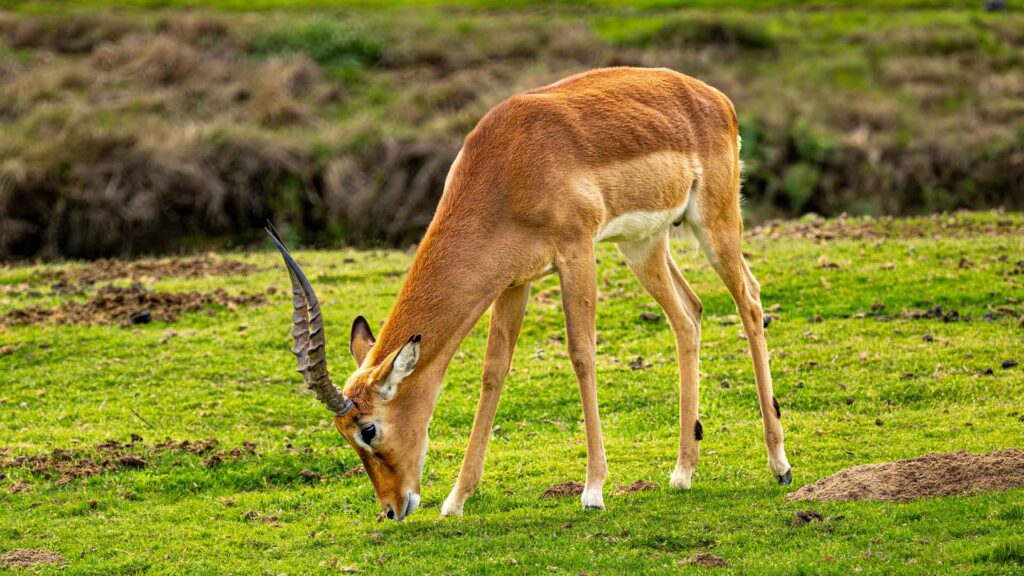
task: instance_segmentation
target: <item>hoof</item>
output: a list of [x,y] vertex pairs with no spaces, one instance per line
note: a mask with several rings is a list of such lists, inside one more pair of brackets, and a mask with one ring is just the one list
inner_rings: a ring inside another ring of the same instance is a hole
[[787,485],[791,484],[792,480],[792,473],[790,467],[784,474],[775,476],[777,480],[780,485]]
[[677,467],[670,476],[670,485],[677,490],[689,490],[691,487],[692,476],[694,472],[693,468],[688,469]]
[[595,489],[587,490],[585,489],[581,496],[581,503],[584,510],[603,510],[605,507],[603,501],[603,496],[600,489]]
[[456,497],[454,495],[450,495],[444,502],[441,509],[441,516],[446,517],[458,517],[463,515],[463,504],[457,501]]

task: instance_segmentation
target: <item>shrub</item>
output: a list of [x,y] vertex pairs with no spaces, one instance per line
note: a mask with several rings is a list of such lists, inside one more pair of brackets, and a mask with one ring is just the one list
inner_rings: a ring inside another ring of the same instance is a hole
[[343,21],[332,21],[320,19],[293,27],[280,28],[263,33],[255,37],[250,44],[250,53],[263,57],[284,54],[304,54],[321,65],[336,66],[358,66],[371,65],[380,60],[383,52],[381,45],[373,39],[363,30]]
[[746,17],[726,15],[714,16],[677,15],[634,26],[615,34],[613,41],[622,46],[688,47],[695,48],[707,46],[728,47],[741,49],[760,50],[774,48],[777,42],[769,29],[762,23]]

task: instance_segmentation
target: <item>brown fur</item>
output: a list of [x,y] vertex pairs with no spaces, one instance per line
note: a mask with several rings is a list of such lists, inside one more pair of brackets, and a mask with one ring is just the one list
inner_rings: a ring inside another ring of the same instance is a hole
[[[404,509],[407,491],[419,492],[419,462],[443,374],[456,348],[488,306],[494,303],[482,394],[469,449],[454,494],[458,512],[479,479],[487,437],[522,318],[530,282],[552,264],[561,272],[570,356],[580,382],[588,442],[588,488],[598,492],[583,504],[601,508],[600,487],[606,473],[594,388],[594,307],[596,300],[593,243],[601,228],[625,213],[658,211],[686,206],[691,189],[698,197],[700,220],[712,258],[745,313],[752,290],[740,250],[738,123],[731,103],[722,93],[695,79],[664,69],[609,68],[576,75],[544,88],[510,98],[490,111],[470,134],[450,173],[437,212],[418,250],[410,272],[376,344],[369,335],[352,333],[360,366],[343,390],[357,407],[335,423],[358,451],[384,508]],[[677,336],[684,379],[680,462],[696,464],[696,347],[689,333],[699,329],[699,303],[671,261],[666,241],[633,269],[667,311]],[[374,391],[388,373],[395,355],[412,334],[423,334],[419,363],[391,400],[381,403]],[[352,440],[361,425],[373,419],[385,423],[373,456]],[[767,374],[766,358],[758,382]],[[777,431],[766,421],[766,433]]]

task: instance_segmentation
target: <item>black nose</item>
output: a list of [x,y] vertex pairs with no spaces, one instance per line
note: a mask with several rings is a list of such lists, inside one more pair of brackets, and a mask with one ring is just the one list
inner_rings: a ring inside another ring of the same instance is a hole
[[395,517],[395,513],[391,506],[389,505],[387,509],[387,515],[388,519],[394,519]]

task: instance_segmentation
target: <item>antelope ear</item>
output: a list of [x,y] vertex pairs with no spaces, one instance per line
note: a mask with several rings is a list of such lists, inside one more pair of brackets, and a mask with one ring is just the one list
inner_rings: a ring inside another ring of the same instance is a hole
[[388,375],[381,385],[379,393],[384,400],[390,400],[394,395],[397,390],[399,384],[412,373],[416,366],[419,354],[421,335],[417,334],[411,337],[394,358]]
[[350,344],[350,350],[358,365],[362,365],[364,360],[371,348],[375,343],[375,339],[368,323],[364,317],[360,315],[354,320],[351,331]]

